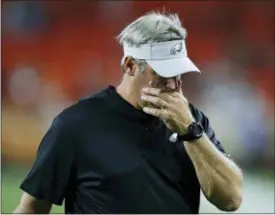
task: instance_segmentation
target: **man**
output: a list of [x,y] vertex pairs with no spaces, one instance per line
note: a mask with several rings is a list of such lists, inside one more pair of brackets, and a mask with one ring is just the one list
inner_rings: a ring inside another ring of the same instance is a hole
[[142,16],[123,30],[117,38],[124,49],[124,56],[122,60],[123,80],[117,88],[111,86],[98,93],[71,106],[58,115],[39,146],[37,157],[33,167],[20,187],[25,191],[15,213],[49,213],[52,204],[61,205],[65,198],[65,213],[177,213],[199,213],[200,187],[208,200],[221,210],[228,211],[234,211],[239,208],[242,198],[242,173],[235,163],[227,156],[215,135],[206,116],[186,100],[181,89],[181,75],[187,72],[199,72],[198,68],[188,59],[185,45],[186,31],[181,25],[177,15],[165,15],[153,12]]

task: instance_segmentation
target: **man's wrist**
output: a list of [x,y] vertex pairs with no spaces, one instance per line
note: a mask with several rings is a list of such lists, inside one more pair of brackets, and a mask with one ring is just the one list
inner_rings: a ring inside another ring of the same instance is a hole
[[199,139],[203,136],[204,130],[202,126],[199,122],[195,122],[195,121],[193,122],[188,125],[187,132],[185,132],[185,133],[181,135],[179,133],[179,141],[183,141],[194,142],[194,141]]
[[191,124],[197,122],[192,118],[191,118],[186,122],[184,123],[181,130],[178,134],[180,136],[187,135],[188,133],[188,128]]

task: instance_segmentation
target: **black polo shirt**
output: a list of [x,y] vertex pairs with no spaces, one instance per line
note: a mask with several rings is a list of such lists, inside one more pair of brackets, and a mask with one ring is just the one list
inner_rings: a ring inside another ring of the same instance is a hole
[[[199,213],[200,187],[193,165],[186,152],[182,143],[170,141],[170,137],[173,133],[167,129],[162,121],[141,111],[136,109],[119,96],[114,87],[110,86],[106,89],[69,107],[56,117],[40,144],[34,165],[21,185],[23,190],[33,196],[60,205],[65,198],[65,213],[153,213],[157,214],[164,213]],[[225,153],[210,127],[207,119],[202,112],[198,111],[194,106],[190,105],[191,110],[196,120],[201,122],[208,136],[221,152]]]

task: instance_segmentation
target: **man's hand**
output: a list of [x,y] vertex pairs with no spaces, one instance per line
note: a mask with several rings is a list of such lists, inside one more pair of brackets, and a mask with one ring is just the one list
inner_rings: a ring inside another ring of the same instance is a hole
[[143,110],[146,113],[157,117],[163,120],[167,127],[172,131],[182,135],[186,134],[188,126],[195,121],[191,113],[187,99],[183,96],[182,92],[175,92],[169,93],[161,92],[161,89],[153,88],[143,88],[141,98],[144,102],[153,104],[154,107],[144,107]]
[[[224,211],[234,211],[239,208],[242,200],[242,188],[243,178],[241,170],[236,164],[221,153],[210,140],[205,133],[201,138],[195,141],[195,144],[184,143],[185,148],[195,168],[196,174],[203,192],[208,200],[218,208]],[[162,93],[160,89],[152,88],[144,88],[142,91],[142,95],[141,99],[154,105],[156,107],[143,107],[144,112],[153,115],[162,119],[170,130],[176,132],[180,135],[182,135],[186,133],[188,127],[194,120],[190,111],[188,102],[181,92],[166,93]]]

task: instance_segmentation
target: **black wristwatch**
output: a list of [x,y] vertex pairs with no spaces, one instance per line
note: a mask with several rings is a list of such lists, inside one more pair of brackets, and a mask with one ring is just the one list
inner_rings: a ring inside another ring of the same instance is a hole
[[178,140],[181,141],[186,141],[191,142],[196,140],[200,138],[201,137],[202,137],[204,130],[202,126],[199,122],[194,122],[189,125],[187,130],[187,134],[179,136],[178,135]]

